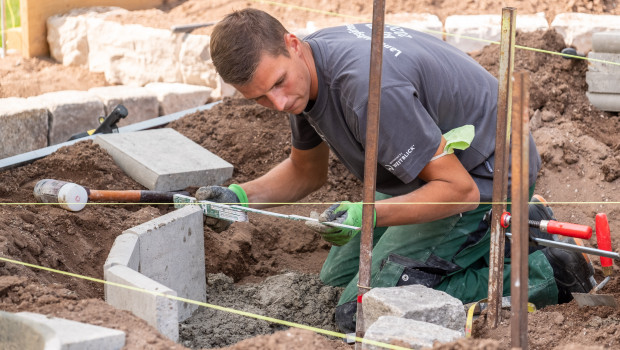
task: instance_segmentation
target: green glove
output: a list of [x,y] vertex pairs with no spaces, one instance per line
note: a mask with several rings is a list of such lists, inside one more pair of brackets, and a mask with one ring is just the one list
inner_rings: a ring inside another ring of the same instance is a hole
[[[235,204],[239,204],[248,208],[248,200],[247,195],[241,186],[233,184],[227,188],[219,186],[208,186],[200,187],[196,192],[194,197],[198,200],[204,200],[218,203]],[[227,220],[209,217],[205,217],[205,224],[214,231],[219,233],[227,229],[232,222]]]
[[[306,224],[313,229],[321,234],[325,240],[337,246],[341,246],[347,243],[361,231],[359,230],[329,226],[322,224],[322,222],[328,222],[341,224],[358,227],[362,226],[362,216],[363,206],[362,202],[353,203],[348,201],[342,201],[331,206],[320,215],[318,219],[319,222],[307,221]],[[373,228],[376,226],[376,211],[374,211]]]

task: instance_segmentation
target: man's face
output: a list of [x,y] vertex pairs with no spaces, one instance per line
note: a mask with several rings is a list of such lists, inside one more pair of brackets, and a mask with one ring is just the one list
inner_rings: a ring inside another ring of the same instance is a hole
[[290,57],[282,55],[275,57],[264,52],[253,78],[249,83],[242,85],[235,85],[235,88],[247,98],[251,99],[268,108],[295,114],[301,113],[308,103],[310,94],[310,72],[303,58],[302,47],[303,43],[295,37],[292,44],[287,41],[287,45]]

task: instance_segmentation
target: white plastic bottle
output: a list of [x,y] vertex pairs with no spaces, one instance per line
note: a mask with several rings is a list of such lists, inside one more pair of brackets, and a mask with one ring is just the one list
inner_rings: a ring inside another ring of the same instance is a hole
[[42,179],[34,186],[34,195],[37,200],[42,203],[59,203],[60,207],[70,211],[81,211],[85,206],[88,199],[88,195],[85,188],[76,184],[59,180],[49,179]]

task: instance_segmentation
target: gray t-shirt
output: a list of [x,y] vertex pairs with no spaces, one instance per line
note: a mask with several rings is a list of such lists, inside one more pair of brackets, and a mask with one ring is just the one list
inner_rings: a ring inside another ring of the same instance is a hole
[[[427,34],[396,26],[386,25],[385,29],[376,190],[391,195],[400,195],[413,191],[425,183],[417,177],[438,149],[443,133],[467,124],[475,125],[475,136],[470,148],[454,153],[478,184],[482,201],[491,201],[493,158],[495,145],[498,81],[469,56],[448,44]],[[371,34],[371,24],[355,24],[319,30],[303,39],[311,45],[318,76],[318,95],[316,101],[311,101],[301,115],[291,115],[292,141],[297,149],[311,149],[325,139],[335,154],[354,175],[363,180],[366,120],[368,96]],[[540,159],[530,136],[530,184],[535,181],[540,165]]]

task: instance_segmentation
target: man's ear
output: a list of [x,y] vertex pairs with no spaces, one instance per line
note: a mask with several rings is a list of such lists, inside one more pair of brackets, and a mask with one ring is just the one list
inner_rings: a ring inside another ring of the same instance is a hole
[[285,33],[284,38],[285,44],[288,49],[295,53],[299,53],[301,49],[301,41],[294,34],[290,33]]

